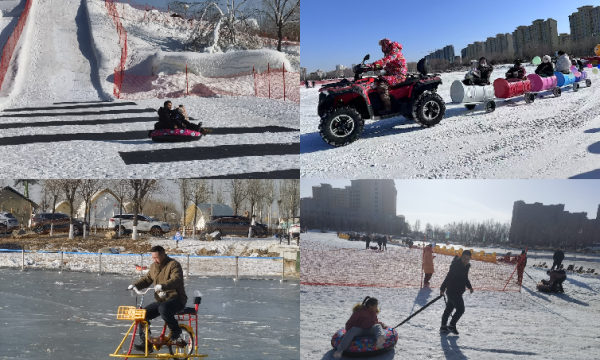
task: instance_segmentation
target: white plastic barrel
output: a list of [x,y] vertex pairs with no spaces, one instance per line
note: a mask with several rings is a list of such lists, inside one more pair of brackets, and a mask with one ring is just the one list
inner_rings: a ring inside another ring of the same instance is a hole
[[461,80],[457,80],[452,83],[451,88],[451,96],[452,102],[457,103],[481,103],[487,100],[495,98],[494,87],[491,85],[480,86],[476,85],[464,85]]

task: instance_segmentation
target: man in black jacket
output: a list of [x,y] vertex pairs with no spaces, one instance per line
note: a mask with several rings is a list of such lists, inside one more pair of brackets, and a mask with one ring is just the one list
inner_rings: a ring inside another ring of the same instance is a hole
[[159,120],[155,125],[155,130],[168,129],[175,129],[174,119],[178,113],[177,110],[172,110],[172,105],[171,101],[164,101],[164,107],[159,108],[157,112],[158,112]]
[[559,270],[561,265],[564,258],[564,253],[561,248],[560,246],[554,254],[553,257],[554,262],[550,270],[551,272],[555,267]]
[[366,249],[370,249],[370,247],[371,237],[367,234],[362,238],[365,240],[366,244]]
[[[440,289],[440,295],[444,295],[447,289],[447,297],[446,308],[443,314],[440,333],[446,333],[450,331],[458,335],[456,324],[465,311],[464,303],[462,295],[467,287],[473,294],[473,289],[468,278],[468,274],[470,267],[471,251],[465,250],[460,257],[456,256],[452,262],[448,273]],[[449,325],[447,325],[448,318],[454,309],[456,310]]]

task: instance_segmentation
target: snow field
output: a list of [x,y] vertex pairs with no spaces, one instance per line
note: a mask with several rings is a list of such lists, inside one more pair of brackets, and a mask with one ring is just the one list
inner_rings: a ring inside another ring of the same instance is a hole
[[[317,114],[318,88],[310,89],[301,88],[301,176],[311,178],[563,178],[575,177],[587,178],[600,176],[598,164],[600,143],[597,133],[600,128],[600,77],[588,72],[593,83],[591,88],[582,87],[579,92],[574,92],[567,86],[559,99],[549,94],[539,97],[531,104],[526,104],[521,97],[510,101],[498,100],[496,111],[492,113],[484,113],[480,105],[470,112],[461,104],[451,104],[450,87],[453,81],[463,79],[465,72],[442,73],[443,84],[437,90],[446,102],[446,114],[441,123],[433,128],[423,129],[412,121],[400,117],[376,122],[368,122],[360,140],[342,148],[333,148],[324,142],[318,133],[319,118]],[[491,80],[504,76],[508,65],[495,67]],[[526,66],[528,73],[534,73],[534,66]]]
[[[438,331],[444,304],[442,298],[398,329],[399,340],[394,351],[372,359],[515,359],[525,357],[532,359],[596,359],[598,353],[593,345],[600,338],[595,330],[600,319],[600,279],[576,274],[569,274],[564,284],[565,294],[551,294],[541,293],[536,290],[536,282],[547,277],[545,271],[528,266],[526,270],[536,281],[525,275],[521,292],[477,291],[463,294],[466,310],[457,327],[461,335],[440,335]],[[333,359],[333,350],[330,344],[331,338],[336,331],[343,326],[350,316],[352,306],[368,296],[377,297],[380,306],[379,320],[392,328],[440,294],[437,289],[329,286],[300,285],[300,313],[301,359]],[[302,241],[309,240],[332,247],[356,247],[362,243],[335,239],[335,234],[309,234],[302,234]],[[435,272],[433,277],[443,278],[445,274]],[[378,273],[374,270],[371,276],[377,277]]]

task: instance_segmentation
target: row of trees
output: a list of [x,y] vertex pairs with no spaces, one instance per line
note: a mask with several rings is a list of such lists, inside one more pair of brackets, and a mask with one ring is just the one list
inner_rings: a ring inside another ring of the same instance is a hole
[[[91,211],[90,211],[92,198],[94,194],[103,189],[109,187],[119,203],[119,209],[122,214],[123,202],[127,199],[132,200],[134,218],[133,221],[133,239],[137,239],[137,225],[138,219],[137,215],[140,214],[144,203],[147,202],[151,195],[162,188],[159,180],[151,179],[137,179],[127,180],[123,179],[111,180],[106,181],[97,179],[49,179],[42,182],[42,197],[41,210],[50,209],[54,218],[56,204],[60,201],[65,200],[69,206],[70,225],[69,238],[73,239],[73,221],[75,217],[75,205],[78,200],[82,200],[85,208],[83,223],[84,221],[83,235],[85,239],[87,232],[87,226],[90,222]],[[53,231],[53,225],[51,224],[50,234],[52,235]]]
[[466,244],[479,243],[498,243],[508,241],[508,237],[510,232],[510,222],[501,223],[492,219],[478,222],[474,221],[468,221],[453,222],[443,226],[427,223],[421,232],[421,222],[417,219],[412,228],[407,223],[407,233],[417,238],[423,238],[431,240],[440,241],[450,240]]
[[186,45],[186,50],[209,52],[218,52],[230,46],[247,49],[257,49],[263,46],[262,36],[277,39],[277,50],[281,51],[282,42],[286,38],[293,41],[299,41],[300,33],[300,0],[206,0],[204,1],[171,1],[169,5],[170,9],[190,17],[197,21]]
[[[71,223],[70,237],[72,238],[73,220],[76,215],[76,204],[82,202],[84,209],[84,236],[86,236],[87,224],[91,223],[91,211],[93,196],[107,187],[117,200],[121,214],[125,203],[129,203],[129,210],[134,214],[133,229],[133,238],[137,239],[137,215],[145,211],[152,216],[163,213],[166,222],[168,213],[174,213],[177,219],[181,214],[181,224],[185,225],[187,210],[191,204],[195,205],[193,225],[197,223],[197,205],[207,203],[230,204],[236,215],[245,209],[249,209],[249,216],[258,215],[262,219],[263,211],[271,217],[273,204],[277,204],[280,216],[289,219],[298,215],[300,194],[299,189],[300,183],[298,179],[282,180],[238,179],[213,181],[201,179],[181,179],[176,181],[180,194],[180,207],[169,201],[152,199],[160,192],[167,189],[161,180],[128,180],[124,179],[108,180],[86,179],[81,180],[76,179],[52,180],[18,180],[14,185],[20,184],[26,186],[41,183],[42,200],[38,212],[43,211],[55,213],[56,205],[63,200],[69,204]],[[228,199],[224,194],[229,193]],[[193,231],[195,236],[195,225]]]

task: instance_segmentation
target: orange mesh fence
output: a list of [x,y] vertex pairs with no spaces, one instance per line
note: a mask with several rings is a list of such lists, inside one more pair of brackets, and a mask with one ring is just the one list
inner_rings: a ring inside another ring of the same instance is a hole
[[0,63],[0,87],[3,83],[12,57],[15,49],[19,41],[21,35],[26,24],[27,19],[31,8],[32,0],[27,0],[25,6],[25,7],[20,16],[16,26],[14,28],[12,33],[7,40],[3,48]]
[[109,15],[112,19],[115,24],[117,32],[119,35],[119,44],[121,48],[121,57],[119,66],[114,71],[114,95],[118,98],[120,98],[121,89],[123,81],[124,73],[125,66],[127,58],[127,31],[123,27],[121,23],[118,11],[114,0],[105,0],[105,5],[108,11]]
[[[382,251],[355,249],[340,249],[304,241],[304,245],[301,251],[301,283],[307,285],[323,285],[377,287],[420,287],[422,283],[423,249],[415,248],[410,249],[405,248]],[[472,287],[476,290],[499,291],[520,291],[520,285],[517,278],[516,265],[502,262],[495,263],[471,259],[469,277]],[[430,281],[430,287],[439,288],[444,280],[454,256],[441,254],[434,254],[434,274]]]

